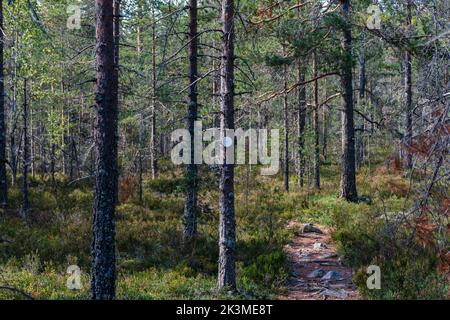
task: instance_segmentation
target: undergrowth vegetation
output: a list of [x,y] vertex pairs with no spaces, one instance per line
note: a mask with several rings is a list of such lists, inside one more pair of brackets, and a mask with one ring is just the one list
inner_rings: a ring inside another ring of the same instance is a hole
[[[386,299],[447,298],[448,282],[438,271],[438,256],[417,243],[409,229],[400,230],[392,238],[385,219],[399,214],[412,203],[407,196],[409,188],[408,181],[401,171],[390,172],[381,170],[381,160],[377,163],[360,169],[358,179],[361,201],[355,205],[338,198],[339,171],[336,163],[323,163],[323,189],[316,193],[297,188],[287,195],[282,190],[281,177],[261,177],[257,168],[238,167],[236,177],[239,191],[236,195],[238,292],[216,292],[216,281],[218,250],[218,199],[216,174],[203,169],[199,195],[199,236],[191,243],[183,245],[181,220],[184,204],[182,171],[173,170],[155,180],[145,179],[142,203],[137,199],[133,177],[120,185],[121,202],[117,209],[116,245],[118,278],[117,283],[117,298],[122,299],[187,299],[226,298],[249,299],[277,298],[290,271],[283,248],[295,234],[295,230],[285,228],[290,221],[307,222],[330,226],[341,256],[355,271],[355,281],[363,298]],[[94,197],[88,180],[69,185],[63,177],[58,177],[58,191],[54,192],[47,180],[36,177],[32,180],[30,199],[33,210],[31,220],[24,223],[19,214],[21,195],[18,188],[10,188],[11,207],[0,215],[0,284],[14,287],[39,299],[86,299],[89,295],[89,284],[92,202]],[[382,271],[382,290],[367,290],[367,265],[379,265]],[[71,265],[78,265],[82,271],[82,291],[67,290],[67,268]],[[0,289],[0,299],[24,298],[20,293]]]

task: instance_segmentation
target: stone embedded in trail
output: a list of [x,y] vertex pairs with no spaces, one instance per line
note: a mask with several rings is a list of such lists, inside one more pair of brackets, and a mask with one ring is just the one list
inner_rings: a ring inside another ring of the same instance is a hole
[[326,254],[320,257],[320,258],[325,260],[335,258],[336,258],[339,256],[335,253],[328,253],[330,254]]
[[345,289],[349,286],[348,285],[344,283],[339,283],[341,284],[331,284],[329,285],[329,289],[337,290],[341,289]]
[[335,271],[329,271],[320,279],[323,280],[333,280],[338,281],[343,280],[343,278],[341,274]]
[[312,260],[309,255],[303,255],[305,256],[299,255],[299,259],[298,261],[302,263],[310,263]]
[[326,289],[320,292],[321,296],[330,297],[341,299],[346,299],[348,295],[346,291],[342,289],[338,290],[334,290]]
[[324,244],[319,242],[315,242],[317,243],[314,243],[313,248],[315,250],[325,249],[328,247]]
[[322,278],[326,273],[326,271],[322,269],[317,269],[315,270],[306,276],[309,278]]
[[314,226],[312,225],[314,224],[307,224],[303,226],[303,233],[314,233],[323,234],[323,232],[318,228]]
[[317,261],[318,260],[312,262],[314,262],[320,264],[322,266],[335,266],[339,263],[335,262],[329,262],[319,261],[321,260]]
[[296,271],[292,271],[290,274],[291,277],[299,277],[300,275],[300,273]]

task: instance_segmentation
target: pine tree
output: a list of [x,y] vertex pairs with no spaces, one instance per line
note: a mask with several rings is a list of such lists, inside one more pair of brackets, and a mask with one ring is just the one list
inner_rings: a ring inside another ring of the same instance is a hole
[[91,298],[95,300],[109,300],[115,298],[115,282],[116,278],[115,259],[115,208],[117,200],[117,182],[118,178],[117,161],[117,135],[118,101],[117,97],[118,53],[115,49],[119,47],[115,43],[115,39],[118,39],[119,0],[112,1],[106,0],[96,0],[96,77],[97,81],[96,94],[96,105],[97,115],[95,129],[95,189],[93,231],[91,283]]
[[342,37],[341,41],[343,53],[341,65],[341,77],[342,105],[342,157],[341,164],[342,168],[341,175],[341,196],[347,200],[353,202],[357,201],[356,178],[355,136],[354,119],[353,83],[352,62],[352,37],[350,15],[350,0],[341,0],[341,12],[343,23]]
[[[234,193],[234,164],[227,163],[226,155],[224,154],[220,182],[220,215],[219,238],[219,258],[218,285],[219,289],[228,288],[234,289],[236,285],[235,260],[236,243]],[[221,79],[221,129],[223,138],[226,129],[234,129],[234,56],[234,17],[235,13],[234,0],[223,0],[222,5],[222,21],[223,25],[222,46]],[[226,149],[222,152],[226,154]]]

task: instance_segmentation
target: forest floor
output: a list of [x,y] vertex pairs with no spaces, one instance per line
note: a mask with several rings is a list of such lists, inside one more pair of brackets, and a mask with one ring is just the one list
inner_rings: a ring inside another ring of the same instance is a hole
[[286,300],[354,300],[359,299],[359,294],[352,280],[353,274],[352,269],[343,265],[337,253],[336,248],[332,241],[330,234],[330,229],[323,226],[314,226],[311,232],[304,232],[306,226],[296,222],[292,222],[288,228],[296,230],[296,235],[290,244],[286,245],[285,250],[289,260],[291,272],[286,284],[287,290],[279,299]]
[[[116,213],[117,299],[134,300],[266,299],[303,300],[403,299],[445,299],[448,295],[449,284],[438,272],[436,255],[431,255],[421,247],[390,250],[386,239],[380,235],[384,228],[386,211],[393,215],[411,206],[411,200],[407,200],[409,185],[404,173],[385,164],[386,154],[379,152],[372,159],[372,164],[360,168],[357,177],[359,192],[364,201],[349,203],[339,197],[340,174],[337,160],[321,164],[322,186],[320,191],[314,192],[307,188],[294,188],[288,193],[284,192],[282,177],[259,176],[259,170],[240,167],[236,169],[236,208],[237,246],[236,259],[238,292],[219,292],[216,287],[218,247],[219,203],[218,175],[207,168],[201,168],[200,174],[198,236],[192,246],[184,246],[182,242],[182,216],[184,211],[185,195],[182,170],[160,162],[161,172],[159,178],[144,177],[142,202],[136,196],[135,179],[124,174],[119,183],[119,202]],[[9,188],[9,210],[0,211],[0,299],[23,299],[23,295],[11,290],[1,290],[2,286],[13,287],[37,299],[89,299],[93,193],[90,181],[83,180],[71,185],[67,177],[57,176],[57,192],[53,189],[50,177],[30,177],[30,202],[32,213],[26,222],[20,215],[22,197],[20,187]],[[367,285],[367,265],[376,264],[383,270],[384,282],[381,290],[368,290]],[[81,290],[70,290],[67,286],[68,277],[67,268],[74,265],[81,269]],[[405,232],[400,239],[409,239],[410,234]]]

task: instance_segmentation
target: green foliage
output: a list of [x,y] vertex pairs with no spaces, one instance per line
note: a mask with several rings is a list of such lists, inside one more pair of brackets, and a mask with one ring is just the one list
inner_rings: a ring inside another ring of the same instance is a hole
[[381,268],[381,290],[368,290],[366,285],[367,279],[366,269],[362,268],[356,273],[355,280],[360,292],[367,298],[380,300],[381,299],[415,300],[420,299],[434,300],[439,299],[447,300],[447,295],[450,288],[445,276],[438,274],[437,269],[437,260],[435,256],[431,256],[427,251],[417,248],[414,250],[399,248],[393,256],[380,258],[378,256],[375,261]]
[[269,289],[280,287],[283,284],[287,277],[286,264],[286,257],[284,251],[277,251],[269,254],[258,256],[255,262],[248,266],[242,269],[241,276],[241,280],[244,285],[249,285],[253,282],[260,284]]
[[[184,205],[184,196],[177,187],[183,179],[168,173],[153,181],[144,179],[143,203],[138,203],[134,198],[116,207],[116,241],[118,280],[117,298],[134,299],[180,299],[225,298],[247,299],[275,297],[287,272],[286,258],[283,253],[283,247],[289,239],[289,234],[284,226],[292,216],[290,200],[278,190],[272,190],[273,198],[263,197],[264,191],[258,189],[251,192],[247,210],[244,204],[244,193],[237,193],[238,246],[237,261],[240,269],[238,277],[240,292],[235,295],[215,291],[218,250],[217,241],[218,214],[213,204],[218,202],[218,192],[204,188],[202,192],[212,211],[201,212],[199,219],[199,235],[188,247],[182,244],[181,221]],[[0,235],[11,242],[0,243],[0,273],[6,276],[7,283],[40,299],[87,299],[89,290],[90,254],[93,191],[85,185],[69,186],[58,178],[58,188],[55,196],[47,179],[36,178],[33,182],[33,191],[30,195],[30,200],[34,207],[32,219],[25,223],[16,212],[7,212],[0,224]],[[73,264],[80,265],[82,272],[83,290],[71,291],[66,288],[66,268]],[[10,193],[11,204],[20,208],[21,194],[19,189],[11,188]],[[21,298],[16,294],[0,291],[0,298]],[[265,274],[263,278],[257,276],[254,270],[262,268]]]
[[[181,219],[185,196],[177,189],[182,180],[179,172],[163,174],[155,181],[144,179],[143,203],[139,203],[133,198],[117,207],[116,246],[117,250],[118,298],[135,299],[188,299],[211,298],[261,299],[274,298],[282,288],[289,271],[283,248],[294,234],[284,226],[291,220],[329,225],[333,231],[333,238],[345,263],[357,270],[355,281],[362,296],[372,299],[407,299],[444,298],[448,287],[436,270],[437,263],[436,256],[417,246],[408,248],[394,244],[389,237],[382,236],[386,209],[392,217],[404,207],[403,193],[396,192],[388,181],[395,181],[396,185],[404,185],[404,179],[397,174],[387,174],[379,170],[374,179],[375,170],[367,167],[362,168],[358,176],[361,194],[372,194],[372,203],[348,203],[337,197],[336,191],[340,181],[337,166],[332,162],[323,166],[323,189],[319,192],[305,194],[305,190],[295,190],[288,194],[283,192],[280,178],[265,179],[258,176],[258,171],[238,167],[236,176],[237,256],[239,292],[233,296],[215,290],[218,252],[217,241],[218,216],[217,211],[218,192],[206,187],[215,179],[212,173],[205,173],[201,182],[201,202],[207,202],[209,210],[199,210],[199,236],[186,246],[181,243]],[[89,283],[91,224],[93,194],[88,185],[68,186],[63,177],[58,177],[58,192],[54,194],[47,179],[32,179],[33,190],[29,196],[34,209],[32,221],[24,223],[15,211],[3,214],[0,229],[1,237],[11,241],[0,243],[0,271],[8,283],[41,299],[84,299],[88,297]],[[81,291],[71,291],[66,288],[66,267],[74,263],[81,267],[84,287]],[[382,290],[367,290],[365,269],[372,264],[380,265],[382,272]],[[21,191],[13,187],[10,191],[11,206],[21,207]],[[17,294],[1,291],[0,298],[21,298]],[[402,232],[398,240],[406,239],[410,234]]]
[[183,192],[185,183],[184,182],[184,178],[173,178],[169,179],[165,178],[159,178],[152,180],[148,180],[146,186],[152,190],[161,193],[166,194],[179,193]]
[[277,67],[285,65],[289,65],[292,63],[293,59],[288,57],[283,57],[275,55],[270,55],[272,56],[266,56],[265,59],[266,65],[272,67]]
[[[378,195],[384,198],[384,206],[380,205],[379,201],[375,200],[375,204],[371,206],[364,204],[347,204],[346,209],[336,207],[332,215],[334,228],[333,239],[337,242],[339,251],[346,263],[357,271],[355,278],[359,291],[365,298],[376,299],[446,299],[449,287],[443,276],[437,272],[437,257],[435,253],[418,245],[411,238],[411,232],[406,229],[397,230],[395,238],[391,237],[388,230],[392,227],[392,222],[386,223],[386,218],[391,219],[395,217],[403,207],[405,200],[390,193],[391,187],[388,183],[377,187]],[[381,269],[382,285],[380,290],[369,290],[366,283],[368,276],[366,272],[369,265],[378,265]],[[382,175],[383,180],[398,179],[396,176]],[[393,210],[386,214],[384,210]],[[405,182],[398,180],[400,184]]]

